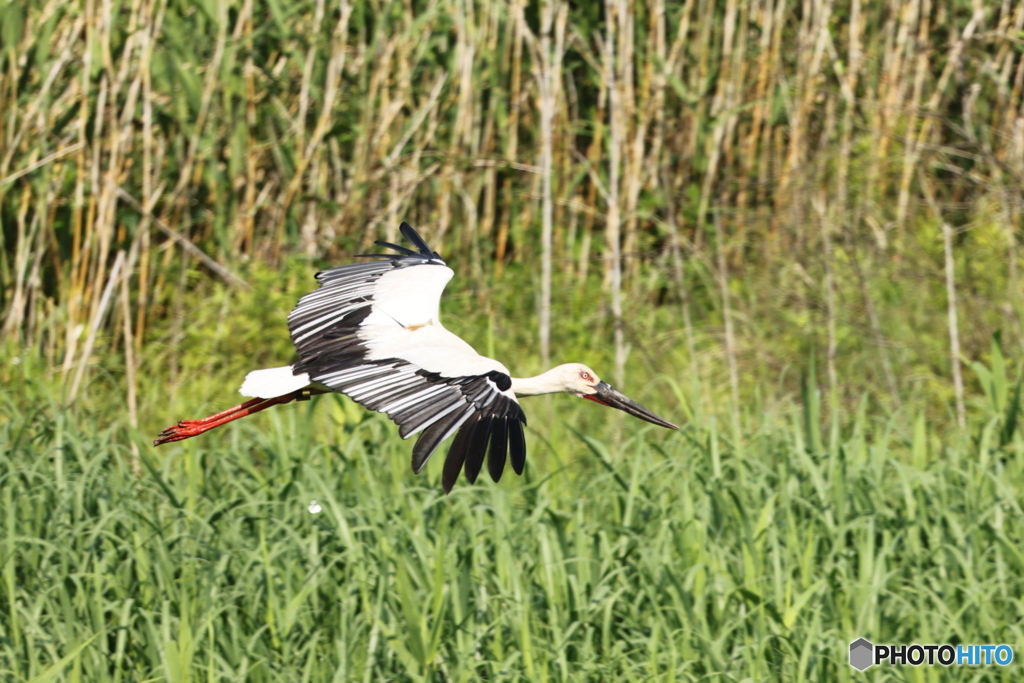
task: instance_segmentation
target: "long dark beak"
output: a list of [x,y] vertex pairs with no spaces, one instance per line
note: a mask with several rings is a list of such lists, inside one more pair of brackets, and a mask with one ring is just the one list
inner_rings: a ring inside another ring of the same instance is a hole
[[621,410],[635,417],[666,428],[678,430],[678,426],[662,418],[628,398],[605,382],[601,381],[595,386],[596,394],[586,394],[582,397],[598,403]]

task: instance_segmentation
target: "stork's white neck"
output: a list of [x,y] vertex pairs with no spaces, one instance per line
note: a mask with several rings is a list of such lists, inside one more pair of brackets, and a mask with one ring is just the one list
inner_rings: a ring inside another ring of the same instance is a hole
[[563,393],[569,391],[560,372],[560,366],[534,377],[524,378],[511,377],[511,388],[516,396],[531,396],[556,393]]

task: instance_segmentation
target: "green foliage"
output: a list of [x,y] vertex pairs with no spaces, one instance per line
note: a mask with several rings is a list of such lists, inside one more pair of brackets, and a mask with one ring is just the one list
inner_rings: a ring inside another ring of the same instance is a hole
[[[742,435],[743,451],[708,422],[670,433],[629,422],[611,426],[599,408],[589,405],[565,418],[545,415],[542,398],[529,401],[531,454],[525,475],[441,493],[439,461],[417,476],[408,471],[409,446],[383,417],[367,413],[340,396],[271,411],[187,442],[154,451],[120,420],[106,426],[83,409],[63,410],[48,386],[25,369],[23,395],[3,397],[0,420],[0,673],[7,680],[169,681],[488,680],[702,680],[724,671],[739,680],[840,680],[849,675],[845,649],[856,636],[882,642],[1021,643],[1024,522],[1018,492],[1024,484],[1024,439],[1014,431],[1001,460],[985,456],[984,445],[945,440],[921,419],[907,430],[899,416],[878,420],[862,407],[843,431],[833,426],[819,446],[808,440],[806,410],[792,405],[761,415]],[[137,479],[128,466],[134,440],[147,467]],[[987,680],[1012,680],[1014,667],[986,669]],[[979,670],[965,667],[944,674],[965,681]],[[576,398],[552,397],[562,415]]]
[[995,335],[992,341],[989,366],[979,362],[970,362],[984,393],[985,400],[978,402],[985,420],[988,425],[998,428],[997,442],[998,448],[1002,449],[1012,444],[1016,433],[1021,412],[1021,390],[1024,374],[1018,369],[1018,377],[1015,383],[1010,379],[1006,360],[1003,354],[1000,335]]

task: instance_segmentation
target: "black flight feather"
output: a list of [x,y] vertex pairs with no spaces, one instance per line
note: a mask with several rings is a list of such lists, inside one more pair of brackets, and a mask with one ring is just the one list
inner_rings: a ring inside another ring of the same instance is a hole
[[465,458],[465,474],[470,483],[475,483],[481,469],[486,452],[488,441],[490,437],[493,419],[484,416],[477,423],[470,438]]
[[466,456],[470,439],[474,429],[479,422],[479,418],[471,417],[460,429],[447,454],[442,475],[442,487],[446,494],[450,492],[457,480],[462,469]]
[[509,430],[509,454],[512,467],[517,475],[521,475],[524,469],[526,454],[526,448],[523,430],[523,423],[520,419],[512,418]]
[[424,430],[414,446],[412,456],[412,466],[414,473],[418,473],[422,470],[430,456],[452,428],[464,415],[459,411],[454,411]]
[[506,459],[507,441],[507,417],[498,417],[493,420],[492,434],[488,458],[488,467],[490,476],[494,482],[498,482],[502,475]]
[[400,231],[404,237],[418,249],[420,254],[436,258],[440,258],[437,253],[432,251],[422,238],[407,222],[403,222],[400,226]]
[[401,234],[419,251],[414,251],[406,247],[380,240],[375,241],[376,245],[395,250],[398,254],[357,254],[356,257],[380,258],[399,260],[409,257],[419,259],[438,260],[444,262],[437,252],[431,250],[420,235],[407,223],[403,222],[400,227]]
[[418,255],[417,252],[402,246],[380,240],[375,241],[376,245],[389,248],[399,252],[404,255],[410,256],[414,256]]
[[[402,438],[406,438],[421,425],[430,422],[438,415],[451,408],[451,399],[446,400],[444,396],[435,398],[433,403],[415,404],[395,414],[393,419],[401,425],[399,433]],[[454,412],[460,412],[457,408]]]

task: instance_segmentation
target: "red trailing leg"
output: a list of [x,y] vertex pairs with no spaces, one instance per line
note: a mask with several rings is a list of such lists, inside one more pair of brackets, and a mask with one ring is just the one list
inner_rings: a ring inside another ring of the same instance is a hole
[[256,398],[222,412],[197,420],[182,420],[175,425],[162,431],[154,442],[155,446],[192,437],[232,421],[258,412],[275,405],[285,404],[294,400],[302,400],[308,396],[303,396],[303,392],[299,391],[292,394],[269,399]]

